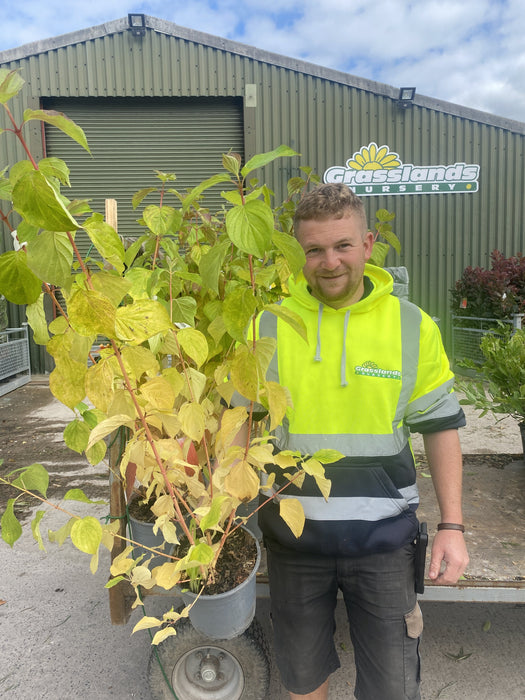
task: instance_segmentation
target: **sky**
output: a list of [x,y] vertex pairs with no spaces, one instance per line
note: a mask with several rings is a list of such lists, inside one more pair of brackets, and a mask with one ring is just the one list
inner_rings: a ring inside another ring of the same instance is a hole
[[125,17],[130,12],[139,12],[204,32],[397,87],[414,85],[420,94],[525,122],[525,1],[519,0],[280,0],[187,0],[183,2],[116,0],[69,0],[66,12],[63,0],[16,0],[3,15],[0,33],[0,51]]

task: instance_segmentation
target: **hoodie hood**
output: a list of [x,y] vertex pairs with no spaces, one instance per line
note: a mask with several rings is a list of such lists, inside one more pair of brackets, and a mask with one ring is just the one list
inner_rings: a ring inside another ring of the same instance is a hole
[[338,309],[325,305],[313,296],[310,292],[305,278],[302,272],[289,281],[289,290],[292,297],[302,305],[310,310],[317,309],[321,309],[325,312],[330,313],[341,313],[344,315],[349,309],[353,313],[361,313],[368,310],[373,306],[385,295],[392,293],[393,289],[393,279],[389,272],[379,267],[366,263],[364,271],[365,282],[367,277],[373,287],[367,295],[365,283],[365,296],[356,303]]
[[302,272],[298,274],[294,280],[290,280],[289,287],[291,296],[300,304],[309,310],[317,313],[317,333],[314,360],[318,362],[322,362],[321,325],[323,314],[339,314],[344,325],[343,340],[343,345],[341,349],[341,362],[340,366],[341,386],[347,386],[346,369],[346,361],[347,351],[346,346],[347,330],[351,315],[367,312],[393,291],[393,278],[387,271],[382,268],[365,263],[364,275],[365,281],[365,294],[359,301],[348,306],[336,309],[321,302],[311,294],[305,278]]

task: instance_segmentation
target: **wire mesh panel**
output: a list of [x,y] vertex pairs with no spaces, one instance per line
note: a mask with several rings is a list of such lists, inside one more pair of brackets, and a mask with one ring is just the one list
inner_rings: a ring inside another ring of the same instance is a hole
[[496,334],[500,332],[502,327],[500,323],[517,327],[514,319],[498,319],[458,316],[452,316],[453,322],[452,332],[453,348],[453,358],[455,363],[460,363],[469,360],[481,366],[484,362],[484,357],[480,346],[483,336],[489,333]]
[[1,396],[30,381],[31,376],[28,331],[27,327],[16,329],[7,329],[0,332],[0,396]]

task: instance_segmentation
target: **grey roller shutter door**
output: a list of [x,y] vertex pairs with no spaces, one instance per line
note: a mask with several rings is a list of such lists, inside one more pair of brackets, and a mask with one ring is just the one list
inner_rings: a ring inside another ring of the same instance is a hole
[[[118,200],[118,232],[124,236],[139,236],[143,230],[136,222],[140,210],[132,210],[131,199],[135,192],[146,187],[155,187],[161,183],[155,176],[155,170],[176,174],[177,180],[169,185],[182,192],[197,185],[203,180],[222,170],[221,155],[231,150],[244,156],[243,136],[242,101],[235,99],[209,98],[93,98],[46,99],[43,107],[64,113],[85,130],[92,156],[56,128],[46,126],[46,155],[63,158],[70,169],[71,189],[64,188],[64,193],[69,199],[90,198],[92,210],[104,213],[104,199],[109,198]],[[213,209],[220,208],[222,201],[220,184],[206,195],[205,203]],[[77,240],[84,255],[90,245],[86,235],[80,233]],[[150,195],[144,203],[159,204],[158,196]],[[172,196],[164,202],[176,206],[176,201]]]

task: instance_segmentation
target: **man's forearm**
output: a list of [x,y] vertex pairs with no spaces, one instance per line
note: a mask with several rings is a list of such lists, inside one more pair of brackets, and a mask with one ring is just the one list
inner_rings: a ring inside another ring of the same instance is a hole
[[426,453],[436,495],[440,509],[442,522],[462,523],[462,460],[460,444],[457,430],[453,429],[436,433],[427,434],[423,436]]
[[[441,515],[441,521],[461,525],[463,521],[462,508],[462,460],[459,439],[456,429],[424,435],[425,448]],[[429,577],[439,585],[454,585],[464,572],[468,562],[468,555],[463,535],[460,530],[439,530],[433,538]]]

